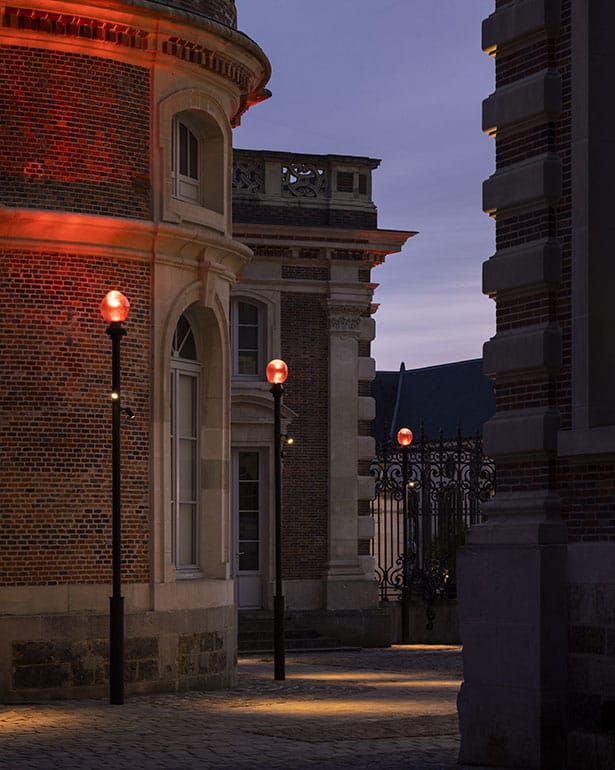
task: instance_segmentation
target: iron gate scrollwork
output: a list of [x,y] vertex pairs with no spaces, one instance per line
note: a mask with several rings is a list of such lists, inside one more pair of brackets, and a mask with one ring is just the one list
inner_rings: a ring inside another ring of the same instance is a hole
[[[404,590],[415,597],[419,595],[426,604],[427,629],[432,630],[435,614],[432,606],[437,598],[452,599],[456,598],[456,549],[465,542],[465,535],[469,527],[483,520],[479,504],[495,494],[495,466],[493,461],[483,456],[481,436],[463,437],[459,431],[456,438],[427,441],[421,429],[421,434],[407,450],[407,485],[404,491],[403,476],[403,450],[395,443],[386,440],[377,444],[377,455],[371,466],[371,473],[375,480],[375,497],[372,503],[375,531],[372,547],[381,601],[398,601]],[[404,524],[404,494],[407,495],[407,522]]]

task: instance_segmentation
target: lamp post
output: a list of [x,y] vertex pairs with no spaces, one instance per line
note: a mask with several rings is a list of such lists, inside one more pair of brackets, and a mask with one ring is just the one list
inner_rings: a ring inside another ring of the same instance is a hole
[[397,434],[397,440],[402,452],[403,517],[403,531],[404,541],[401,605],[401,637],[402,644],[410,644],[410,637],[409,619],[410,605],[409,534],[408,501],[408,461],[409,449],[413,439],[412,431],[407,428],[401,428]]
[[123,669],[124,647],[124,604],[121,592],[121,494],[120,471],[120,418],[122,410],[120,392],[120,340],[126,333],[122,325],[128,316],[130,305],[126,297],[117,290],[113,290],[107,293],[100,306],[102,316],[109,324],[106,331],[112,342],[112,389],[111,393],[112,405],[112,578],[113,588],[110,600],[110,668],[109,679],[111,704],[120,705],[124,703],[124,682]]
[[274,607],[274,678],[278,680],[285,680],[284,621],[284,598],[282,586],[282,538],[281,473],[281,401],[283,390],[283,384],[286,380],[288,375],[288,367],[282,359],[274,359],[266,366],[266,377],[271,386],[271,390],[274,400],[274,453],[275,461],[274,465],[275,495],[275,584]]

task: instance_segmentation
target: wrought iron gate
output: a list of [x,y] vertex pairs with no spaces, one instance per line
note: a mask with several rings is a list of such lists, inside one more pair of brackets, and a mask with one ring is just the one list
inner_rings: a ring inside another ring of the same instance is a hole
[[[372,464],[371,473],[375,480],[375,497],[371,505],[376,530],[372,546],[381,601],[398,601],[403,594],[421,596],[426,605],[428,630],[433,627],[433,603],[436,598],[452,599],[456,597],[456,548],[464,542],[467,528],[481,521],[480,503],[490,498],[495,493],[495,467],[493,461],[483,456],[481,436],[463,438],[459,432],[456,439],[429,441],[421,434],[407,450],[406,490],[403,481],[403,450],[391,441],[381,442],[377,447],[377,456]],[[407,521],[404,521],[404,493],[406,497]]]

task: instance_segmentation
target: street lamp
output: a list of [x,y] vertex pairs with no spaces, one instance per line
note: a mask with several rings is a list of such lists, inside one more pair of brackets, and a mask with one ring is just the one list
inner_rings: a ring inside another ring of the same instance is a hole
[[120,467],[120,416],[122,410],[120,392],[120,340],[126,333],[122,325],[128,316],[130,305],[126,297],[116,289],[107,293],[100,306],[102,316],[109,324],[106,331],[112,342],[112,389],[111,393],[112,407],[112,570],[113,590],[110,599],[110,668],[109,679],[111,704],[120,705],[124,703],[124,684],[123,669],[124,647],[124,615],[123,598],[121,594],[121,512]]
[[266,377],[271,386],[271,390],[274,400],[274,429],[275,487],[275,584],[274,607],[274,679],[279,680],[285,680],[284,624],[284,598],[282,586],[282,542],[281,478],[281,399],[284,388],[282,384],[286,381],[288,374],[288,367],[282,359],[274,359],[267,364],[266,371]]
[[403,524],[404,545],[403,562],[403,573],[401,603],[401,637],[402,644],[410,644],[409,616],[410,610],[410,572],[409,567],[410,555],[408,505],[408,461],[409,449],[413,439],[413,432],[408,428],[401,428],[397,434],[397,440],[402,452]]

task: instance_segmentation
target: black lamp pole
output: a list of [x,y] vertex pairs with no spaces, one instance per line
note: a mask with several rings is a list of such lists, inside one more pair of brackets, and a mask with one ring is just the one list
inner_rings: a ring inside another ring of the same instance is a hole
[[112,322],[106,331],[112,339],[112,558],[113,590],[110,599],[110,704],[120,705],[124,703],[124,600],[121,590],[121,459],[120,424],[121,411],[120,394],[120,346],[121,338],[126,332],[120,322]]
[[274,399],[274,427],[275,481],[275,585],[274,608],[274,679],[279,680],[285,680],[284,618],[285,604],[282,583],[282,521],[281,488],[281,399],[284,388],[282,384],[274,383],[271,389]]
[[403,530],[402,578],[401,599],[401,638],[402,644],[410,644],[410,537],[408,511],[408,461],[410,445],[413,439],[412,431],[407,428],[401,428],[396,437],[402,453],[402,496]]
[[409,644],[410,640],[410,631],[409,624],[410,604],[409,543],[408,497],[408,462],[409,444],[402,446],[402,473],[403,495],[403,517],[404,525],[403,530],[404,542],[402,595],[401,600],[402,622],[402,644]]
[[281,400],[284,389],[283,385],[288,375],[288,367],[282,359],[274,359],[268,363],[266,370],[267,379],[271,385],[271,390],[274,400],[274,475],[275,497],[275,583],[274,606],[274,679],[279,680],[285,680],[284,618],[285,604],[283,592],[282,577],[282,488],[281,469],[282,458],[281,451]]
[[124,701],[124,601],[121,590],[121,453],[120,428],[121,406],[120,375],[121,371],[120,350],[121,339],[126,333],[122,323],[126,319],[130,306],[127,299],[119,292],[114,290],[108,293],[101,304],[101,313],[109,325],[106,331],[112,342],[112,544],[112,595],[110,599],[110,668],[109,672],[110,704],[122,705]]

